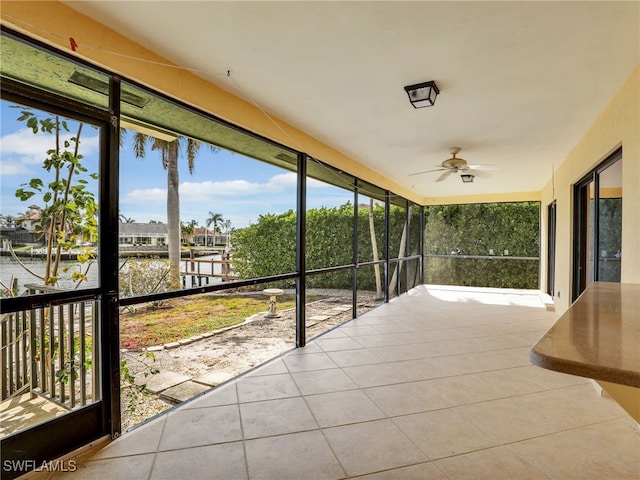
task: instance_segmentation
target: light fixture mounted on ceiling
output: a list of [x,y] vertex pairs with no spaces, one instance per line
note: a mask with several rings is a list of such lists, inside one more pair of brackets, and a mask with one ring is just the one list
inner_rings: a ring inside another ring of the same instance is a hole
[[461,174],[460,176],[462,180],[463,183],[473,183],[475,176],[471,174]]
[[409,86],[405,86],[404,88],[408,95],[410,101],[414,108],[420,108],[434,105],[436,98],[439,93],[439,90],[434,81],[426,82]]

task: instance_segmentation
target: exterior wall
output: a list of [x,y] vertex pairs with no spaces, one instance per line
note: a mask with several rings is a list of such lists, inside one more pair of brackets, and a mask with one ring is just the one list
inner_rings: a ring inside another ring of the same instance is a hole
[[554,200],[554,190],[557,203],[556,272],[555,283],[556,297],[555,301],[557,313],[562,314],[569,307],[571,299],[572,263],[573,185],[617,148],[622,146],[623,191],[622,236],[622,283],[640,283],[640,248],[638,248],[640,235],[640,68],[639,65],[621,87],[619,91],[580,140],[561,165],[556,168],[554,179],[549,181],[542,192],[542,285],[546,285],[546,230],[547,214],[546,207]]

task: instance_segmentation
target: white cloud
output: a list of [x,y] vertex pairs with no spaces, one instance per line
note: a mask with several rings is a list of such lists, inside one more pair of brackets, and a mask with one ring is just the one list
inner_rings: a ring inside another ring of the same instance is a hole
[[270,178],[265,182],[261,183],[244,180],[216,181],[194,182],[183,182],[180,186],[180,197],[186,201],[201,201],[215,198],[231,196],[235,197],[242,196],[258,196],[268,194],[275,194],[290,191],[295,191],[297,178],[295,173],[285,173],[276,175]]
[[[2,171],[3,175],[13,175],[26,173],[34,170],[28,167],[40,165],[47,156],[47,151],[55,146],[55,139],[53,135],[40,132],[41,133],[35,134],[29,128],[24,128],[17,131],[5,135],[0,138],[0,156],[2,159]],[[93,136],[85,136],[81,138],[80,152],[86,158],[99,149],[99,136],[95,135]],[[66,134],[61,137],[62,140],[69,140],[74,135]],[[21,170],[17,165],[23,166]]]
[[0,174],[4,176],[28,174],[32,171],[23,161],[9,160],[2,158],[0,161]]
[[141,204],[149,205],[155,203],[166,204],[166,200],[167,194],[165,189],[157,188],[153,188],[149,189],[136,189],[129,192],[124,195],[122,201],[123,204]]

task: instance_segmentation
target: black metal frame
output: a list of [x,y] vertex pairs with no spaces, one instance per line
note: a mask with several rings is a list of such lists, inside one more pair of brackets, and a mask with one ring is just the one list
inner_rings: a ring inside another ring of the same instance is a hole
[[557,204],[555,198],[547,207],[547,274],[546,289],[547,293],[553,297],[555,297],[555,266],[556,244],[557,212]]
[[[112,401],[114,384],[119,390],[119,370],[112,365],[119,366],[119,358],[114,365],[102,354],[101,359],[101,398],[89,405],[23,431],[4,437],[0,442],[3,454],[2,478],[14,478],[36,465],[74,450],[94,440],[114,433],[113,417],[119,421],[119,395],[117,403]],[[62,96],[25,85],[12,79],[2,78],[2,98],[11,101],[91,124],[100,127],[99,194],[99,219],[101,230],[117,232],[117,225],[109,225],[111,205],[115,205],[117,223],[117,203],[109,203],[110,196],[114,195],[117,201],[117,182],[114,192],[109,170],[117,167],[117,156],[114,167],[110,162],[108,156],[113,147],[118,148],[118,135],[113,136],[112,115],[105,110],[83,104]],[[117,286],[117,271],[105,268],[110,256],[108,242],[100,242],[101,248],[99,254],[100,286],[96,288],[50,293],[39,295],[0,299],[0,310],[4,313],[35,309],[41,307],[88,300],[100,300],[101,310],[100,317],[105,320],[110,304],[116,305],[117,300],[111,302],[105,288],[113,283]],[[100,348],[103,353],[109,350],[109,343],[117,342],[117,331],[113,341],[113,325],[101,321]],[[106,373],[114,370],[116,378],[109,378]],[[23,462],[28,459],[32,464]],[[117,240],[115,252],[117,258]]]
[[[618,147],[592,170],[573,185],[573,199],[574,203],[573,220],[573,255],[572,278],[572,302],[577,299],[587,286],[588,256],[589,240],[593,241],[593,252],[599,252],[599,209],[600,187],[600,174],[615,162],[622,160],[622,147]],[[587,217],[589,198],[587,188],[592,181],[594,185],[593,220],[592,237],[589,239],[587,234],[589,221]],[[594,276],[594,282],[599,280],[599,267],[598,256],[594,253],[591,266]]]

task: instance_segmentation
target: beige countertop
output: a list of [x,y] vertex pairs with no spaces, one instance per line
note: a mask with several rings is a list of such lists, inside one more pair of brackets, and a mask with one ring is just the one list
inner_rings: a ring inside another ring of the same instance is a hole
[[640,387],[640,284],[629,284],[602,282],[595,282],[589,286],[574,303],[533,347],[530,352],[530,359],[532,363],[541,367],[556,371],[629,386]]

